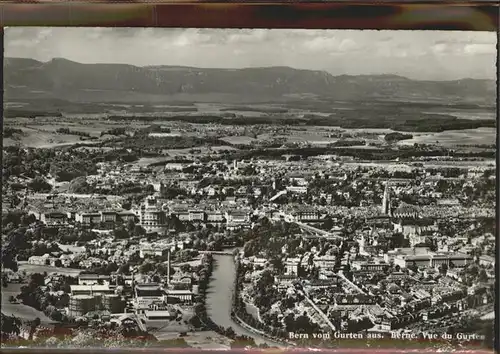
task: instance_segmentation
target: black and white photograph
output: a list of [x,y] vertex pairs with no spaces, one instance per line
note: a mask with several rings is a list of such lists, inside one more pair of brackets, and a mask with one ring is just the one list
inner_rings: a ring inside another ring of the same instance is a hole
[[1,342],[3,348],[108,348],[131,347],[213,349],[260,348],[493,348],[495,312],[496,213],[496,36],[495,32],[380,30],[9,27],[4,32],[1,315]]

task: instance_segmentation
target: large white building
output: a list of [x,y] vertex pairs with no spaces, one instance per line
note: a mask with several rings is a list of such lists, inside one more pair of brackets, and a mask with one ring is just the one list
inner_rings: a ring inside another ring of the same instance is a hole
[[158,200],[154,197],[150,195],[140,207],[139,214],[139,218],[140,224],[145,230],[150,232],[159,231],[163,230],[166,226],[166,215],[164,211],[158,204]]
[[285,267],[287,276],[288,275],[297,275],[298,273],[300,263],[300,259],[298,258],[287,258],[285,262]]
[[165,301],[165,294],[160,284],[154,283],[148,283],[146,284],[137,284],[134,289],[134,293],[135,297],[134,299],[134,303],[136,310],[141,311],[149,310],[153,304]]

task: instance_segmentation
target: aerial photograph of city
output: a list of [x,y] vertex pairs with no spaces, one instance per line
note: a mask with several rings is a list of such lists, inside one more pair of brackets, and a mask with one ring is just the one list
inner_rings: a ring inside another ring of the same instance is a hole
[[496,33],[484,32],[246,29],[9,27],[4,30],[4,92],[2,200],[1,341],[3,348],[116,348],[123,347],[204,349],[295,348],[493,348],[496,292]]

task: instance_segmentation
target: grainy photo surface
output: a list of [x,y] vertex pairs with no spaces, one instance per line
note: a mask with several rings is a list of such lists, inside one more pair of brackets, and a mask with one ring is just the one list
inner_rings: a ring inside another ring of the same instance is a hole
[[481,32],[78,28],[18,28],[5,29],[2,203],[1,346],[54,348],[111,347],[175,347],[213,349],[259,347],[314,347],[491,348],[493,344],[494,300],[496,162],[495,33]]

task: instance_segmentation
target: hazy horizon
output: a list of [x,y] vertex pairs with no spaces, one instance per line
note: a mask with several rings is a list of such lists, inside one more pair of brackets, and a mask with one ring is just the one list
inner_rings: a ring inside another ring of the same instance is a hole
[[325,71],[335,76],[384,75],[396,75],[414,80],[433,81],[444,81],[466,79],[496,80],[496,35],[492,32],[436,31],[321,30],[243,29],[144,28],[70,28],[17,27],[5,29],[4,57],[32,59],[44,62],[60,58],[84,64],[126,64],[140,67],[155,66],[170,66],[212,69],[233,69],[279,67],[320,71]]
[[[193,69],[214,70],[234,70],[257,69],[286,68],[297,70],[319,71],[314,69],[306,69],[296,68],[289,66],[262,66],[234,68],[212,67],[195,66],[177,65],[148,65],[142,66],[130,64],[108,62],[84,63],[61,57],[56,57],[43,61],[31,58],[23,57],[4,57],[4,60],[9,59],[34,60],[44,64],[54,60],[65,60],[79,64],[86,65],[129,65],[135,67],[142,68],[165,67]],[[480,78],[462,77],[454,79],[424,79],[412,78],[405,76],[391,73],[369,74],[340,74],[336,75],[328,73],[335,77],[348,76],[358,77],[359,76],[388,76],[398,77],[413,81],[450,81],[473,80],[477,80],[496,81],[495,79],[485,78]]]

